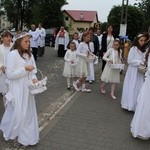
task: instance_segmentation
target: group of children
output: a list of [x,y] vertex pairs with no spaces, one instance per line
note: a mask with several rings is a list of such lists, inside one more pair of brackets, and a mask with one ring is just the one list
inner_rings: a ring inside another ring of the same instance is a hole
[[[135,39],[131,48],[129,52],[127,61],[128,65],[128,66],[125,77],[123,86],[121,102],[121,107],[129,111],[134,111],[135,113],[131,123],[131,130],[132,136],[136,138],[137,137],[143,139],[149,139],[150,137],[150,118],[149,120],[150,106],[149,97],[150,97],[149,93],[150,81],[150,48],[146,47],[149,37],[148,33],[143,33],[138,35]],[[120,83],[120,69],[115,69],[110,67],[110,64],[121,64],[122,62],[122,52],[119,47],[120,47],[120,43],[119,40],[114,40],[113,44],[113,48],[110,49],[104,54],[103,59],[107,62],[103,72],[102,71],[101,80],[102,82],[100,86],[100,89],[103,94],[107,93],[106,92],[104,87],[106,83],[111,83],[111,95],[112,99],[116,99],[117,98],[114,94],[116,83]],[[147,72],[145,73],[139,70],[140,65],[147,66]]]
[[[147,48],[146,45],[149,39],[149,35],[147,33],[143,33],[138,35],[135,39],[131,48],[129,52],[127,60],[128,66],[125,77],[123,87],[121,102],[121,107],[126,110],[135,112],[131,125],[131,132],[134,137],[138,137],[144,139],[148,139],[150,136],[150,119],[147,118],[150,112],[149,92],[150,82],[150,48]],[[78,91],[83,91],[90,92],[90,89],[85,88],[86,79],[90,76],[90,72],[94,73],[94,67],[90,69],[90,63],[86,61],[86,60],[89,55],[93,55],[93,44],[90,40],[90,33],[88,32],[83,33],[82,41],[76,50],[76,44],[73,42],[70,43],[70,48],[67,52],[65,56],[65,65],[63,74],[67,79],[68,88],[70,88],[70,77],[79,77],[79,79],[73,82],[74,88]],[[115,92],[116,84],[120,83],[120,79],[121,69],[120,67],[116,68],[111,67],[113,63],[113,65],[123,65],[122,53],[120,39],[114,39],[113,43],[112,48],[108,49],[103,56],[103,60],[105,60],[106,64],[102,73],[101,76],[100,90],[102,94],[106,94],[105,86],[107,83],[111,83],[111,91],[110,95],[113,100],[117,99]],[[146,74],[142,73],[138,69],[140,65],[147,65],[147,70]],[[92,60],[92,65],[94,64]]]
[[93,79],[94,81],[94,60],[98,57],[93,54],[94,50],[93,42],[91,42],[91,33],[88,31],[87,31],[83,33],[82,37],[82,41],[77,43],[78,40],[76,39],[77,35],[77,33],[74,34],[73,39],[69,44],[69,48],[66,53],[64,58],[65,60],[65,64],[63,74],[66,78],[67,76],[67,83],[68,89],[70,89],[71,83],[70,79],[75,77],[78,78],[77,80],[73,82],[73,88],[74,86],[75,90],[80,91],[80,90],[84,92],[91,92],[91,89],[88,89],[86,86],[86,81],[87,79],[90,83]]

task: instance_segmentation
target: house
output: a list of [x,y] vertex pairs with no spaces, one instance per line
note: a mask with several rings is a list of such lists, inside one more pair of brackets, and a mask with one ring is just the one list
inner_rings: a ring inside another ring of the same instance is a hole
[[[7,15],[5,11],[4,7],[0,6],[0,27],[1,30],[4,29],[12,27],[12,25],[8,20]],[[4,1],[0,0],[0,4],[1,6],[1,3]]]
[[81,10],[64,10],[63,12],[66,25],[67,26],[69,30],[69,34],[72,35],[73,35],[74,32],[78,32],[79,29],[82,29],[86,30],[90,28],[88,27],[93,27],[97,26],[95,27],[99,26],[98,15],[97,16],[97,11],[87,11],[83,10],[85,11]]

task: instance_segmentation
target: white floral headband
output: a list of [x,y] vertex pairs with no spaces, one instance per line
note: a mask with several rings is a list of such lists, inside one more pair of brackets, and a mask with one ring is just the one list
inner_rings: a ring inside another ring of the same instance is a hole
[[18,34],[15,36],[15,41],[22,38],[26,36],[30,36],[30,34],[26,32],[22,32]]
[[139,34],[138,37],[139,38],[143,36],[145,34]]

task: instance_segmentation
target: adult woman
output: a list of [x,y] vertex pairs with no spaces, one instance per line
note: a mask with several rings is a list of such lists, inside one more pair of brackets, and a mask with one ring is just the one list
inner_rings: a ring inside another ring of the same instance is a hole
[[[112,25],[109,24],[107,27],[107,29],[106,33],[103,33],[102,38],[101,48],[103,55],[104,55],[107,50],[111,48],[112,48],[114,40],[115,36],[114,38],[113,32],[113,28]],[[102,70],[103,72],[106,62],[104,59],[102,62]]]
[[8,79],[9,89],[9,90],[5,97],[6,97],[6,108],[1,122],[0,129],[1,130],[3,131],[3,135],[6,141],[11,140],[17,141],[19,145],[20,144],[24,146],[33,145],[37,144],[38,143],[39,137],[39,132],[37,116],[35,103],[34,96],[30,94],[28,86],[31,79],[34,83],[38,82],[38,81],[35,75],[36,71],[36,67],[35,62],[30,50],[30,37],[28,33],[21,33],[16,36],[16,40],[14,44],[13,50],[8,54],[6,68],[6,75]]

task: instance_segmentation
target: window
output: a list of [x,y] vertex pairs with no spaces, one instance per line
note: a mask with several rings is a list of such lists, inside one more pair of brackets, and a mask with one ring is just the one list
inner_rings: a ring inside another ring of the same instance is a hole
[[67,16],[66,15],[65,20],[69,20],[69,17]]

